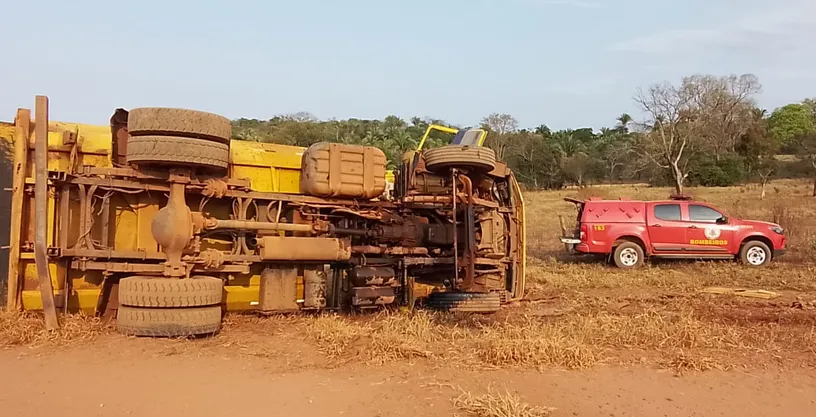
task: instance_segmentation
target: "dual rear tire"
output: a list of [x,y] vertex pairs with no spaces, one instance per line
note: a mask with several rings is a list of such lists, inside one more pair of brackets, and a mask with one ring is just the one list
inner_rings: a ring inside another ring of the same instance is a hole
[[159,167],[180,166],[194,168],[213,173],[223,173],[228,169],[230,158],[231,123],[227,118],[211,113],[193,110],[172,108],[146,108],[133,108],[128,115],[128,125],[127,162],[136,166]]
[[[156,168],[182,167],[193,169],[210,174],[223,175],[228,172],[230,158],[231,122],[226,118],[215,114],[193,110],[173,108],[147,107],[132,109],[128,114],[127,162],[137,167]],[[212,334],[221,330],[223,281],[213,277],[195,277],[183,279],[135,276],[122,279],[119,283],[119,307],[117,313],[117,328],[122,333],[135,336],[185,337]]]
[[219,278],[199,276],[183,279],[156,277],[133,276],[119,280],[119,307],[117,313],[117,328],[120,333],[135,336],[186,337],[213,334],[220,330],[222,315],[221,303],[223,298],[223,281]]

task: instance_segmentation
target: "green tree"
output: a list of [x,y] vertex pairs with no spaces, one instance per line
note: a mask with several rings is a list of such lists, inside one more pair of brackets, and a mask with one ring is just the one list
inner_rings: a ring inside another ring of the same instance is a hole
[[800,137],[816,132],[816,121],[813,114],[812,108],[805,104],[800,103],[784,105],[773,111],[769,119],[769,131],[771,136],[782,146],[788,146],[793,144]]
[[769,183],[771,176],[777,168],[777,162],[775,156],[779,148],[779,143],[768,133],[768,121],[766,117],[767,111],[760,109],[754,109],[751,114],[751,124],[745,133],[741,136],[736,151],[744,158],[746,171],[749,176],[756,176],[760,179],[761,189],[761,199],[765,199],[767,184]]

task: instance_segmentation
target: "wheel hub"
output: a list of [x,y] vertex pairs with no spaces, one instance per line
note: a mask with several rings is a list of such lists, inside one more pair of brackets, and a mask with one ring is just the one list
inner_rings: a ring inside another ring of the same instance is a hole
[[762,248],[758,247],[751,247],[747,252],[746,257],[748,262],[752,265],[760,265],[764,263],[767,257],[766,252]]
[[633,248],[627,248],[620,252],[620,260],[623,265],[628,266],[634,266],[638,261],[638,254]]

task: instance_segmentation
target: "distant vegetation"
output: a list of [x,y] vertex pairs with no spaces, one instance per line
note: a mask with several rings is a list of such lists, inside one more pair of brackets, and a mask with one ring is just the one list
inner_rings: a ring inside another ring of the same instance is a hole
[[[766,183],[775,178],[816,177],[816,100],[808,99],[781,107],[771,112],[757,107],[754,98],[762,89],[755,75],[727,76],[696,75],[683,78],[679,84],[663,83],[636,92],[635,100],[643,115],[640,119],[624,113],[610,126],[596,131],[588,127],[553,131],[544,124],[531,128],[521,128],[513,115],[494,113],[482,119],[480,126],[490,131],[486,145],[494,149],[500,158],[508,162],[524,185],[532,189],[558,189],[570,184],[581,186],[594,183],[639,182],[672,186],[680,193],[685,186],[725,186],[748,182]],[[322,121],[307,113],[274,116],[270,120],[240,119],[234,121],[234,137],[238,139],[304,146],[323,141],[371,145],[383,149],[393,166],[403,152],[415,147],[429,123],[450,125],[441,120],[431,120],[414,117],[407,121],[391,115],[381,120],[365,120],[355,119]],[[451,139],[437,134],[430,141],[429,146],[437,146]]]

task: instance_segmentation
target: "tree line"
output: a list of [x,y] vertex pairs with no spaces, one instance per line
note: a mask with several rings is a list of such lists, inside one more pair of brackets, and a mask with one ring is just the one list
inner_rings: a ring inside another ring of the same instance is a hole
[[[759,80],[752,74],[722,76],[696,75],[685,77],[676,84],[665,82],[635,91],[634,100],[642,116],[635,117],[624,112],[609,126],[596,131],[591,128],[552,130],[544,124],[531,128],[520,128],[517,120],[509,114],[493,113],[482,119],[480,126],[489,132],[485,145],[495,150],[498,158],[507,162],[525,186],[534,189],[557,189],[571,184],[582,186],[595,183],[646,182],[655,185],[670,185],[680,194],[686,186],[725,186],[751,181],[762,184],[763,193],[768,182],[775,178],[810,177],[814,179],[814,193],[816,197],[816,99],[806,99],[770,111],[758,107],[755,98],[762,90]],[[404,152],[415,148],[430,123],[460,128],[442,120],[414,117],[406,121],[393,115],[380,120],[319,120],[308,112],[276,116],[268,120],[240,119],[232,121],[234,139],[302,146],[324,141],[375,146],[386,152],[391,168],[395,167]],[[435,131],[424,146],[439,146],[452,139]]]

